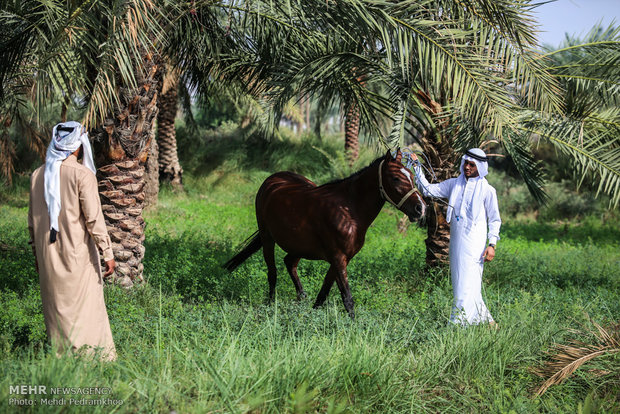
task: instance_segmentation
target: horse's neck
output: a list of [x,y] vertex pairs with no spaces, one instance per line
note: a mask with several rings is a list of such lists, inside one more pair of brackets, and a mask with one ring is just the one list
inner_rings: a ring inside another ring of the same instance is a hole
[[356,210],[357,214],[364,224],[368,226],[375,220],[382,208],[385,202],[379,191],[379,163],[374,163],[360,174],[352,178],[348,184],[348,190]]

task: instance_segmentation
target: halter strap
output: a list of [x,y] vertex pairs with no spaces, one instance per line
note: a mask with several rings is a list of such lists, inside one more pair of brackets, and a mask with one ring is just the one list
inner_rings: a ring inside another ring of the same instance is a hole
[[382,160],[379,166],[378,177],[379,175],[379,188],[381,196],[387,201],[393,205],[398,209],[402,206],[407,199],[417,190],[415,186],[407,193],[403,196],[399,203],[396,203],[388,196],[383,187],[382,180],[382,166],[385,160]]

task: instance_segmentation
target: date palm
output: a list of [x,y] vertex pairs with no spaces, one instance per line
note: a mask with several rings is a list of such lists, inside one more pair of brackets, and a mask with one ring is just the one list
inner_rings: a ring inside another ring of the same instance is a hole
[[[217,25],[205,34],[216,45],[232,46],[225,39],[226,28],[220,24],[222,11],[232,5],[226,2],[209,1],[185,3],[145,0],[93,0],[49,1],[37,0],[15,1],[4,0],[0,5],[1,50],[0,73],[2,88],[0,107],[4,130],[1,136],[3,147],[2,160],[11,160],[7,129],[16,120],[25,119],[31,110],[27,103],[33,103],[35,115],[52,102],[62,102],[64,108],[71,106],[81,110],[83,122],[93,139],[102,206],[117,263],[117,275],[123,285],[128,286],[143,279],[144,232],[145,162],[154,139],[153,125],[158,113],[158,98],[163,72],[162,54],[166,53],[169,60],[183,61],[182,45],[170,45],[169,41],[184,35],[183,28],[193,24],[198,25],[198,33],[204,33],[204,25]],[[5,171],[10,173],[10,163],[4,163]],[[219,47],[213,47],[208,53],[217,53]]]
[[[376,2],[372,1],[343,1],[328,5],[308,1],[301,12],[282,6],[280,21],[288,23],[288,30],[275,34],[258,27],[252,29],[252,38],[257,39],[248,52],[244,67],[253,68],[265,81],[256,83],[266,95],[277,112],[291,99],[304,93],[316,96],[321,106],[339,101],[344,114],[353,107],[360,118],[361,126],[379,142],[391,147],[415,141],[428,155],[440,181],[455,175],[455,161],[466,146],[478,145],[492,138],[499,141],[513,157],[533,191],[541,188],[541,179],[525,141],[513,137],[512,131],[519,125],[521,105],[526,105],[540,113],[549,113],[560,108],[559,87],[533,49],[536,40],[532,28],[533,20],[527,2],[489,1]],[[447,257],[449,234],[442,205],[435,204],[431,214],[427,244],[427,262],[433,266]],[[392,120],[392,133],[386,137],[382,131],[387,118]],[[373,45],[360,53],[358,44]]]
[[540,139],[549,142],[561,153],[569,159],[574,167],[576,180],[579,184],[584,181],[592,183],[598,193],[609,195],[611,206],[617,206],[620,201],[620,68],[618,64],[620,58],[620,28],[595,26],[583,39],[570,38],[557,49],[549,49],[544,55],[548,69],[558,80],[562,87],[563,110],[546,116],[527,110],[523,114],[521,130],[538,135]]
[[174,188],[182,188],[182,168],[179,161],[177,147],[175,126],[175,122],[178,106],[178,93],[180,73],[178,69],[168,64],[165,76],[162,83],[161,93],[159,96],[159,111],[157,119],[157,135],[159,174],[159,180],[163,182],[169,182]]
[[[103,193],[111,232],[117,232],[115,239],[119,260],[126,256],[128,278],[141,278],[142,236],[141,203],[143,179],[142,163],[152,137],[150,126],[157,112],[157,87],[162,67],[156,50],[167,56],[192,90],[207,94],[213,82],[235,85],[258,100],[269,103],[275,111],[270,115],[274,126],[289,102],[311,94],[323,108],[339,102],[343,113],[352,108],[359,110],[360,126],[387,146],[414,140],[424,148],[441,180],[454,174],[453,162],[464,147],[494,138],[506,148],[532,189],[541,187],[524,131],[520,136],[526,110],[542,118],[560,110],[557,82],[545,68],[544,60],[531,49],[535,43],[528,1],[425,1],[407,2],[348,0],[333,2],[313,0],[283,2],[253,1],[198,1],[187,4],[164,37],[161,25],[169,15],[162,4],[148,1],[33,2],[21,12],[33,18],[37,30],[12,23],[14,45],[21,45],[0,66],[3,85],[8,78],[19,88],[20,80],[35,77],[38,103],[58,99],[69,105],[77,101],[85,102],[85,119],[98,139]],[[441,217],[441,206],[437,206],[436,226],[430,226],[427,247],[431,264],[445,253],[447,236]],[[394,123],[389,137],[382,136],[386,119]],[[48,19],[51,12],[59,13],[55,19]],[[29,76],[15,78],[21,70]],[[361,53],[358,45],[368,45]],[[32,43],[19,43],[32,37]]]
[[[150,0],[52,1],[27,0],[2,2],[1,13],[3,32],[2,55],[11,57],[0,62],[0,76],[3,86],[11,84],[11,95],[2,96],[3,104],[8,105],[21,99],[34,103],[35,115],[52,102],[62,102],[64,107],[75,106],[82,110],[82,122],[88,129],[94,141],[95,155],[102,205],[117,262],[117,275],[123,284],[130,285],[133,281],[142,279],[142,259],[144,255],[144,222],[142,215],[144,196],[144,165],[152,138],[152,125],[157,113],[157,85],[159,81],[161,64],[155,46],[162,41],[162,6]],[[13,105],[17,110],[29,108]],[[3,112],[2,117],[13,116]]]

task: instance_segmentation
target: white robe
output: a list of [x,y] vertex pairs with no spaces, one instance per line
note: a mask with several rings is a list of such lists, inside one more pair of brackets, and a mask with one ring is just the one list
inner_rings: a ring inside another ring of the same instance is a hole
[[461,166],[461,176],[435,184],[428,183],[420,165],[414,165],[418,187],[426,196],[449,199],[452,208],[448,209],[451,236],[449,255],[454,301],[450,322],[463,325],[494,321],[482,298],[482,276],[484,260],[483,256],[487,239],[489,243],[495,244],[499,238],[501,222],[495,189],[481,176],[466,180]]

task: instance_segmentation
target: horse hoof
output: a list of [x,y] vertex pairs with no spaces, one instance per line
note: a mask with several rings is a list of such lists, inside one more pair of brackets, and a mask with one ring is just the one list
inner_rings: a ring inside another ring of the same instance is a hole
[[307,294],[303,291],[297,295],[297,300],[303,300],[307,298]]

